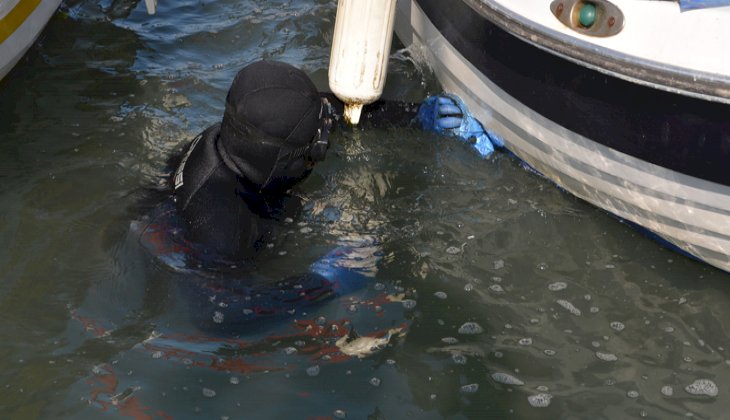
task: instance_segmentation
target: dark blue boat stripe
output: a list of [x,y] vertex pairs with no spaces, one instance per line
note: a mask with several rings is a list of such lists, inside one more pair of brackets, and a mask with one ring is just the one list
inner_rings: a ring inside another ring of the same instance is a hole
[[453,46],[488,78],[508,94],[544,117],[582,136],[639,159],[694,177],[730,186],[730,171],[726,166],[730,160],[730,106],[677,95],[634,84],[584,67],[546,52],[507,33],[487,20],[462,1],[451,1],[446,9],[440,0],[416,0],[430,20]]

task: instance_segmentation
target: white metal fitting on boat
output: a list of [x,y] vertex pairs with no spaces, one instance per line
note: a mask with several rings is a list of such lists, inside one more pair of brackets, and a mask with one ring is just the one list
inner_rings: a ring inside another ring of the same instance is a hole
[[339,0],[338,4],[329,69],[329,86],[333,93],[345,103],[345,119],[353,125],[358,124],[363,105],[376,101],[381,95],[385,84],[389,54],[392,40],[395,12],[396,0]]

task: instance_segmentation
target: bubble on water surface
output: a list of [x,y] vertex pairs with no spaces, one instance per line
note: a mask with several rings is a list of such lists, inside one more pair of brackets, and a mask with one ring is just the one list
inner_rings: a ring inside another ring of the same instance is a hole
[[563,282],[555,282],[548,285],[548,290],[553,291],[559,291],[563,290],[567,288],[567,283]]
[[374,285],[374,289],[377,291],[381,291],[385,289],[385,285],[383,283],[377,282]]
[[460,389],[462,393],[473,393],[477,392],[479,388],[479,384],[475,383],[471,383],[473,384],[468,384],[461,387]]
[[625,329],[625,325],[621,322],[617,321],[614,321],[609,324],[611,328],[619,332],[624,330]]
[[597,358],[603,361],[610,362],[617,361],[619,358],[615,355],[611,353],[596,352],[595,354]]
[[557,303],[572,314],[576,316],[580,316],[581,315],[581,311],[577,308],[570,302],[566,300],[560,299],[561,300],[557,300]]
[[503,260],[497,260],[493,262],[493,265],[494,269],[501,269],[503,268],[505,264]]
[[512,385],[519,386],[524,385],[524,382],[517,378],[509,374],[500,372],[494,372],[491,376],[495,382],[507,385]]
[[455,344],[459,342],[459,341],[457,338],[453,337],[445,337],[441,339],[442,342],[448,344]]
[[415,300],[411,299],[405,299],[402,301],[402,305],[405,309],[409,310],[415,308],[417,303]]
[[672,387],[668,385],[666,385],[662,387],[660,391],[662,394],[663,395],[667,397],[671,397],[672,396],[674,391]]
[[703,395],[713,397],[717,396],[719,392],[717,385],[710,379],[698,379],[691,384],[685,387],[685,391],[693,395]]
[[545,408],[549,406],[551,402],[552,395],[547,393],[540,393],[535,395],[531,395],[527,397],[529,403],[532,407],[539,408]]
[[224,314],[218,311],[215,311],[213,317],[213,322],[214,322],[218,324],[222,323],[224,320]]
[[301,233],[307,234],[312,232],[314,230],[310,227],[302,227],[300,230]]
[[524,346],[528,346],[532,345],[532,341],[533,342],[532,338],[526,337],[527,338],[522,338],[517,342],[521,345]]
[[438,291],[434,293],[434,296],[440,299],[445,299],[449,296],[444,292],[442,291]]
[[467,363],[467,357],[462,354],[456,353],[454,354],[452,354],[452,359],[456,364],[463,365]]
[[291,347],[285,347],[284,352],[285,354],[290,355],[297,353],[297,349],[294,347],[289,346]]
[[313,365],[315,366],[308,367],[306,370],[307,375],[313,377],[319,375],[320,371],[320,366],[318,365]]
[[455,246],[451,246],[446,249],[446,251],[447,253],[453,255],[457,254],[461,252],[461,248]]
[[503,293],[504,291],[504,290],[502,286],[498,284],[494,284],[490,286],[489,285],[489,289],[494,292],[497,293]]
[[639,392],[635,390],[629,390],[626,395],[628,395],[626,396],[633,399],[639,397]]
[[215,397],[216,393],[214,390],[207,388],[203,388],[202,391],[203,396],[210,398]]
[[381,379],[380,379],[376,377],[372,377],[369,381],[370,384],[375,387],[379,387],[381,383]]
[[156,351],[152,353],[152,358],[157,359],[161,358],[163,356],[163,352],[161,351]]
[[333,413],[334,418],[343,419],[347,417],[346,412],[343,410],[335,410]]
[[484,331],[482,327],[477,323],[475,322],[466,322],[460,326],[458,330],[459,334],[466,335],[470,335],[479,334]]
[[469,283],[464,286],[464,290],[467,292],[473,291],[474,287],[473,285]]

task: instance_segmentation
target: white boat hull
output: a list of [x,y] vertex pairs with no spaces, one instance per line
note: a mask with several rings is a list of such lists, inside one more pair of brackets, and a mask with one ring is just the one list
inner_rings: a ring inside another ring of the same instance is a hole
[[60,4],[61,0],[8,0],[0,9],[0,80],[4,77],[17,63],[35,41]]
[[600,144],[569,130],[537,113],[507,93],[475,67],[442,35],[414,0],[400,0],[397,8],[396,33],[405,45],[413,44],[422,48],[430,65],[445,91],[456,93],[484,125],[504,139],[506,147],[550,179],[571,193],[613,214],[654,232],[673,245],[693,256],[725,271],[730,271],[730,187],[683,174],[636,158]]

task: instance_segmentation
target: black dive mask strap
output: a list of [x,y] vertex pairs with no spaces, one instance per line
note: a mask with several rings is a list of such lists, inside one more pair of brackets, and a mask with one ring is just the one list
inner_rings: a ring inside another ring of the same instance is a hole
[[280,148],[274,165],[266,181],[261,187],[262,190],[273,181],[273,175],[293,161],[302,157],[308,161],[313,162],[318,162],[324,160],[327,151],[329,147],[329,134],[332,123],[332,113],[331,106],[326,98],[321,98],[321,106],[319,114],[320,125],[316,133],[308,144],[294,149],[290,149],[285,146]]

